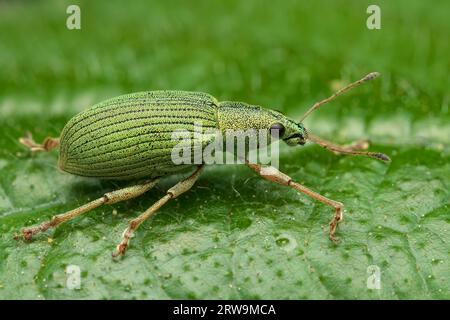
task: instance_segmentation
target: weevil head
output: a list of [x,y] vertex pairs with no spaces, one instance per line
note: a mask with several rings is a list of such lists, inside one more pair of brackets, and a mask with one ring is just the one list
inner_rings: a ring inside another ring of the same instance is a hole
[[302,123],[296,121],[286,116],[280,112],[272,110],[268,110],[270,114],[274,117],[273,122],[270,126],[270,131],[278,130],[278,135],[280,139],[290,146],[303,145],[306,143],[307,137],[307,132]]
[[218,123],[221,130],[231,129],[236,130],[262,129],[267,130],[267,133],[280,139],[290,146],[301,145],[305,144],[307,137],[307,132],[302,123],[294,120],[286,116],[281,112],[252,105],[241,102],[220,102],[218,112]]
[[288,119],[294,123],[290,125],[290,133],[282,138],[285,143],[290,146],[300,145],[304,145],[305,144],[308,137],[307,132],[302,123],[293,121],[294,120]]

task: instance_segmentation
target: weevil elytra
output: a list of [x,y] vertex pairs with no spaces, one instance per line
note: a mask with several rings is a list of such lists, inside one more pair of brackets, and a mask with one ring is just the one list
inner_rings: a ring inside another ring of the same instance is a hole
[[[203,128],[230,129],[261,129],[269,131],[278,130],[280,139],[291,146],[302,145],[309,140],[337,154],[362,155],[385,161],[390,161],[389,157],[381,153],[362,151],[368,148],[368,142],[363,140],[348,146],[340,146],[315,136],[305,129],[302,122],[311,112],[345,92],[379,75],[374,71],[361,79],[346,86],[327,98],[313,105],[305,114],[300,121],[295,121],[276,111],[240,102],[220,102],[210,95],[205,93],[178,91],[154,91],[137,93],[116,97],[93,106],[73,117],[65,126],[59,138],[46,138],[42,144],[35,143],[30,135],[19,140],[32,151],[49,151],[59,147],[59,167],[70,174],[106,179],[134,180],[147,179],[134,185],[107,193],[99,198],[71,211],[54,216],[51,220],[44,222],[39,225],[22,229],[22,236],[27,240],[40,233],[104,204],[111,204],[140,196],[155,186],[160,178],[186,168],[186,165],[175,165],[171,159],[171,150],[176,142],[171,139],[171,133],[179,128],[192,132],[196,122],[201,121]],[[299,184],[277,169],[250,162],[244,158],[245,164],[265,179],[292,188],[334,208],[336,213],[330,223],[329,236],[330,240],[336,240],[335,233],[337,225],[343,218],[343,204],[325,197]],[[133,233],[141,223],[151,216],[168,201],[177,197],[192,187],[204,168],[204,163],[190,166],[195,169],[192,174],[169,189],[164,196],[138,217],[132,220],[122,236],[122,240],[113,254],[115,256],[124,254]]]

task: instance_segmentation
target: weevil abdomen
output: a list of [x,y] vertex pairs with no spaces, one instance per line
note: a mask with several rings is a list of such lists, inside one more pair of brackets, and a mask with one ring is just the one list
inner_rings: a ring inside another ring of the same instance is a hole
[[217,128],[217,100],[210,95],[196,92],[172,91],[152,91],[129,94],[117,97],[98,104],[78,114],[67,123],[62,132],[60,140],[60,151],[59,166],[62,170],[77,175],[93,177],[124,180],[160,176],[181,169],[186,166],[175,166],[171,158],[171,151],[179,141],[172,139],[172,133],[176,130],[182,130],[194,133],[200,122],[202,133]]

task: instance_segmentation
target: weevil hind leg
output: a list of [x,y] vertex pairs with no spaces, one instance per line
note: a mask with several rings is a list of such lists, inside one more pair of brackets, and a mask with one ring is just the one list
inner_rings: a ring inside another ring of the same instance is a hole
[[[104,204],[111,204],[131,199],[139,196],[146,192],[156,185],[159,180],[155,179],[144,183],[131,186],[110,192],[106,193],[101,197],[75,209],[55,216],[50,220],[33,227],[28,227],[21,230],[22,235],[25,240],[31,240],[33,236],[37,234],[58,226],[62,223],[70,220],[82,214],[98,207]],[[14,238],[18,239],[19,235]]]
[[273,167],[268,166],[264,166],[257,164],[253,164],[246,161],[246,165],[253,170],[263,178],[281,185],[287,186],[307,195],[335,209],[335,214],[333,218],[330,223],[329,234],[329,239],[336,243],[339,239],[335,235],[338,223],[343,220],[343,204],[325,197],[294,181],[287,175],[281,172],[277,169]]
[[52,150],[58,147],[59,145],[59,138],[48,137],[40,144],[35,142],[30,132],[27,132],[24,137],[19,138],[19,142],[23,145],[25,146],[33,152],[39,152],[43,151],[47,152]]
[[336,154],[342,154],[362,156],[367,156],[379,160],[386,162],[390,162],[390,158],[386,155],[382,153],[377,152],[373,152],[361,151],[363,150],[367,150],[369,146],[369,140],[363,139],[357,141],[349,145],[345,146],[339,145],[326,140],[310,133],[308,133],[308,139],[322,147]]
[[131,238],[133,234],[142,223],[155,213],[160,208],[170,200],[175,198],[187,191],[193,186],[200,175],[203,169],[204,165],[202,165],[197,167],[193,174],[183,180],[179,182],[168,190],[165,196],[160,199],[156,202],[142,214],[136,218],[130,221],[129,225],[124,231],[122,236],[122,240],[117,246],[116,250],[111,256],[116,257],[124,254],[129,244]]

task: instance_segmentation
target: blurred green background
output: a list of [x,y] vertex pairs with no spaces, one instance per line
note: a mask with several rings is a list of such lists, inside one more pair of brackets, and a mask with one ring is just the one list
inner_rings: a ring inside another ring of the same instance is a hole
[[[450,299],[449,231],[450,176],[449,51],[449,1],[252,1],[134,1],[125,3],[118,1],[0,1],[0,299],[172,298],[375,299]],[[372,149],[389,154],[393,161],[389,166],[370,159],[335,156],[315,146],[282,149],[281,169],[303,184],[346,205],[347,212],[338,232],[343,242],[336,246],[327,240],[327,226],[332,210],[288,189],[263,181],[242,166],[220,166],[208,168],[193,190],[161,209],[160,214],[139,229],[125,258],[113,263],[110,255],[127,223],[158,199],[179,177],[170,177],[157,189],[134,201],[100,208],[26,244],[11,238],[21,227],[46,220],[53,215],[75,207],[116,187],[115,183],[76,177],[60,173],[56,168],[57,153],[30,156],[16,141],[28,129],[39,141],[48,135],[57,136],[67,121],[78,112],[103,99],[130,92],[161,89],[206,91],[221,100],[238,100],[278,109],[298,119],[309,106],[343,85],[372,71],[380,71],[382,77],[340,98],[309,117],[304,123],[310,131],[341,143],[364,137],[374,141]],[[66,29],[66,7],[74,3],[81,7],[81,30]],[[66,287],[66,265],[78,265],[81,270],[81,289],[72,291]],[[372,3],[381,7],[381,30],[368,30],[366,8]],[[368,266],[377,265],[381,272],[381,290],[367,288]]]

